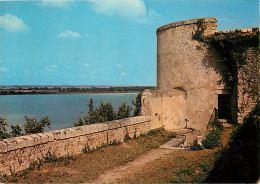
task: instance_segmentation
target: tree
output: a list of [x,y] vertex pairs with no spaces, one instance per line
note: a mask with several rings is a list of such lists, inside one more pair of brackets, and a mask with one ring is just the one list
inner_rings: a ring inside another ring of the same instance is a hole
[[18,124],[16,125],[11,125],[11,129],[12,129],[11,133],[10,133],[12,137],[15,137],[23,135],[22,134],[22,129]]
[[121,105],[118,110],[117,116],[117,120],[118,119],[128,118],[130,116],[130,112],[132,108],[131,107],[126,105],[126,103],[125,103],[121,104]]
[[24,125],[24,129],[26,134],[41,133],[43,132],[45,127],[48,126],[50,129],[50,123],[51,123],[47,116],[43,118],[38,122],[37,123],[36,116],[34,115],[33,119],[29,119],[26,115],[25,117],[26,123]]
[[3,139],[9,138],[10,136],[7,131],[6,128],[8,125],[5,120],[7,119],[0,118],[0,140]]
[[[94,110],[90,110],[87,117],[86,115],[84,118],[84,120],[86,125],[97,123],[108,121],[112,121],[112,120],[116,119],[116,114],[113,107],[110,103],[105,103],[101,102],[100,106]],[[87,106],[91,107],[91,102],[93,105],[93,101],[90,101],[89,105]],[[90,107],[89,109],[91,109]]]
[[93,112],[94,108],[93,103],[93,99],[91,97],[89,104],[88,105],[89,109],[88,114],[94,113]]
[[135,103],[132,99],[132,103],[135,107],[134,114],[134,116],[139,116],[141,113],[141,100],[142,92],[139,92],[136,98],[136,99]]
[[75,126],[73,127],[82,126],[83,124],[83,122],[81,118],[79,118],[77,122],[76,120],[73,125]]

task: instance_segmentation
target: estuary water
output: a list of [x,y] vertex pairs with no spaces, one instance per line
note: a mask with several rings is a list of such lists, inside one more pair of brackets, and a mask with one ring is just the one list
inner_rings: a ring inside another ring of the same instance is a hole
[[132,104],[132,100],[135,100],[137,93],[107,93],[103,94],[65,94],[23,95],[4,95],[0,96],[0,117],[5,119],[9,125],[14,125],[16,124],[23,125],[25,122],[24,116],[26,115],[31,118],[35,115],[38,121],[43,117],[48,116],[51,122],[51,129],[46,128],[45,131],[47,131],[73,127],[73,123],[79,119],[77,118],[82,118],[87,115],[88,109],[88,104],[91,98],[93,99],[94,105],[96,107],[100,105],[101,101],[106,103],[110,102],[113,106],[116,112],[117,112],[120,105],[125,102],[128,106],[129,104],[134,110],[134,106]]

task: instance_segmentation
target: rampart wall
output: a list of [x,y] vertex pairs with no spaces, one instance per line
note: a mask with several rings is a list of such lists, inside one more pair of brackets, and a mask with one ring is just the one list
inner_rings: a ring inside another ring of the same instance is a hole
[[103,144],[108,144],[113,142],[114,140],[123,142],[127,132],[132,139],[134,135],[138,136],[142,133],[148,132],[151,128],[151,121],[149,116],[138,116],[124,119],[84,126],[76,127],[53,131],[29,135],[7,139],[0,141],[0,174],[11,174],[11,172],[15,172],[23,170],[29,167],[32,162],[42,159],[49,153],[58,157],[69,155],[74,155],[82,153],[83,148],[87,146],[91,149],[99,147]]

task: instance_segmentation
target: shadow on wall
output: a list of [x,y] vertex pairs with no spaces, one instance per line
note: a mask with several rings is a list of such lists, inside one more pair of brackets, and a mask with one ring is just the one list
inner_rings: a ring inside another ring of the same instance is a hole
[[244,119],[244,123],[242,125],[238,125],[232,134],[231,141],[227,147],[220,152],[220,156],[214,164],[214,167],[205,182],[209,182],[209,183],[213,182],[222,183],[222,182],[229,183],[256,183],[259,178],[259,102],[255,109]]

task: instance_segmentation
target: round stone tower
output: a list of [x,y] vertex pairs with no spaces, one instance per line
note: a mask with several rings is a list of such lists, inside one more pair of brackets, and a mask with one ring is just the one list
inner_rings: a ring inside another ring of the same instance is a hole
[[197,72],[200,72],[200,67],[198,62],[202,61],[206,55],[205,51],[206,52],[204,44],[197,41],[193,38],[197,31],[202,31],[204,36],[215,33],[217,30],[217,18],[203,18],[201,19],[196,19],[171,23],[163,26],[157,29],[157,85],[158,89],[163,90],[170,90],[177,87],[181,87],[188,88],[194,85],[198,86]]
[[[205,130],[214,110],[216,98],[214,92],[218,87],[217,82],[221,77],[217,74],[216,65],[216,57],[210,48],[204,43],[198,40],[203,36],[214,34],[217,30],[217,18],[202,18],[172,23],[165,25],[157,29],[157,87],[163,94],[178,90],[185,94],[186,102],[178,103],[172,100],[171,104],[169,99],[162,98],[162,103],[165,109],[172,112],[162,112],[161,122],[165,127],[169,127],[179,122],[182,127],[199,129],[200,130]],[[182,113],[178,121],[173,118]],[[169,116],[173,113],[177,113],[173,117]],[[174,98],[171,94],[169,98]]]

